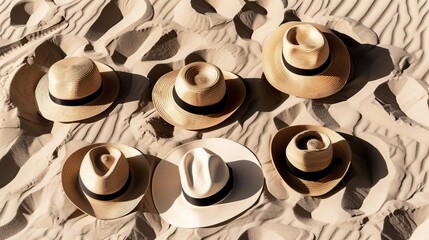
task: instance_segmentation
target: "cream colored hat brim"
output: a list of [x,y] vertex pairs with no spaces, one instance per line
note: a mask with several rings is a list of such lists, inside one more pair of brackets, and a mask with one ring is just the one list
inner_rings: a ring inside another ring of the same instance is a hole
[[38,108],[43,117],[51,121],[68,122],[72,122],[86,119],[98,115],[110,107],[118,96],[120,85],[118,76],[114,70],[108,66],[99,62],[94,61],[101,75],[101,78],[103,82],[103,91],[97,99],[85,105],[69,106],[60,105],[52,101],[49,96],[49,85],[48,74],[45,74],[40,80],[36,88],[35,92]]
[[339,91],[347,83],[351,68],[351,60],[347,49],[345,45],[330,29],[318,24],[313,24],[326,38],[328,42],[331,56],[331,64],[320,74],[312,76],[305,76],[296,74],[290,71],[284,66],[282,56],[283,38],[285,33],[292,27],[304,23],[298,22],[287,22],[281,26],[264,41],[262,55],[263,68],[265,76],[269,83],[282,92],[303,98],[312,99],[316,99],[329,96]]
[[[121,144],[94,144],[82,148],[71,154],[65,162],[62,169],[61,178],[64,191],[68,199],[78,208],[85,213],[100,219],[114,219],[125,215],[132,211],[140,202],[148,188],[150,179],[149,165],[144,155],[138,150],[129,146]],[[108,201],[104,201],[91,198],[85,195],[79,185],[78,179],[81,163],[86,153],[92,148],[102,145],[111,146],[120,150],[128,160],[131,176],[131,183],[128,189],[121,197]]]
[[[263,189],[264,179],[260,163],[254,154],[248,149],[240,144],[230,140],[218,138],[210,138],[198,140],[184,144],[174,149],[159,163],[154,172],[152,182],[152,194],[155,205],[161,217],[167,222],[178,227],[189,228],[193,228],[209,226],[224,222],[240,214],[252,206],[258,199]],[[181,186],[178,165],[184,154],[190,150],[197,147],[202,147],[211,150],[222,158],[232,170],[234,178],[233,190],[222,200],[216,204],[202,207],[193,205],[186,201],[181,190]]]
[[[282,129],[277,132],[272,139],[271,144],[271,157],[274,167],[285,182],[294,190],[304,195],[315,196],[319,196],[325,194],[333,189],[341,180],[345,175],[350,165],[352,157],[352,153],[349,145],[345,139],[341,135],[334,131],[324,127],[312,125],[297,125],[291,126]],[[286,162],[286,157],[285,150],[288,144],[295,135],[306,130],[314,130],[319,131],[325,134],[330,138],[333,148],[333,158],[336,162],[331,171],[327,176],[317,181],[308,181],[297,177],[289,171]]]
[[173,89],[176,78],[180,70],[176,70],[163,75],[156,83],[153,89],[152,96],[153,103],[160,116],[166,121],[172,125],[191,130],[204,129],[214,126],[222,122],[232,115],[240,106],[244,101],[246,94],[246,88],[241,78],[230,72],[222,71],[225,80],[227,93],[228,93],[224,108],[222,112],[216,114],[206,115],[201,115],[188,112],[178,106],[173,99]]

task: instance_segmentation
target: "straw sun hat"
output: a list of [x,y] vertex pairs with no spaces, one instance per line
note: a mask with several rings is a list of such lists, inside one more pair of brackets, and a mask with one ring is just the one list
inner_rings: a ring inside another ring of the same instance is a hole
[[190,228],[204,227],[221,223],[238,215],[252,206],[258,199],[262,191],[264,182],[261,166],[256,157],[251,151],[242,145],[230,140],[218,138],[208,138],[186,143],[174,149],[159,163],[154,172],[152,182],[152,194],[155,205],[162,218],[167,222],[177,227]]
[[139,203],[143,197],[148,187],[150,178],[150,174],[148,162],[142,153],[138,150],[132,147],[121,144],[112,144],[95,144],[81,148],[70,155],[63,165],[61,178],[64,191],[69,200],[78,208],[85,213],[100,219],[114,219],[125,215],[132,211]]
[[312,125],[297,125],[284,128],[278,131],[271,140],[271,157],[275,168],[284,181],[294,190],[304,195],[315,196],[323,195],[333,189],[341,180],[345,175],[350,165],[352,156],[350,147],[345,139],[340,135],[334,131],[324,127]]
[[303,98],[314,99],[326,97],[338,92],[347,82],[351,68],[351,63],[348,51],[344,43],[329,29],[319,24],[296,22],[292,21],[283,24],[265,40],[263,47],[263,67],[264,73],[269,83],[282,92]]
[[160,116],[170,124],[186,129],[194,130],[207,128],[218,124],[225,120],[235,112],[243,102],[246,94],[246,88],[241,78],[230,72],[221,70],[217,67],[211,64],[203,62],[194,62],[183,67],[182,69],[170,72],[162,76],[156,83],[153,89],[152,96],[154,105]]
[[39,111],[44,118],[54,121],[67,122],[77,121],[89,118],[99,114],[107,109],[114,101],[118,95],[120,86],[119,79],[115,71],[106,65],[89,59],[84,57],[70,57],[61,60],[53,64],[50,68],[47,74],[42,77],[37,86],[35,91],[36,99]]

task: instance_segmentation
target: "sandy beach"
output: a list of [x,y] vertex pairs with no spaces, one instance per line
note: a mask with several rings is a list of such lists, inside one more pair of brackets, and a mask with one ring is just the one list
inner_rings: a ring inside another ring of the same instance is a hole
[[[0,239],[267,239],[427,239],[429,222],[429,79],[429,3],[425,1],[357,1],[259,0],[255,1],[185,0],[180,1],[132,0],[99,1],[55,0],[4,0],[0,5]],[[265,183],[261,197],[250,209],[232,220],[210,227],[192,229],[178,228],[167,223],[158,214],[149,190],[135,210],[126,216],[113,220],[100,220],[82,213],[65,196],[61,183],[62,166],[69,155],[78,149],[93,143],[120,143],[135,147],[144,153],[152,170],[175,147],[194,140],[214,137],[230,139],[247,147],[256,155],[262,166]],[[269,84],[262,70],[262,47],[265,39],[281,24],[293,20],[322,24],[330,28],[346,45],[351,57],[351,74],[345,86],[332,96],[313,100],[300,98],[280,92]],[[239,75],[244,81],[247,94],[242,106],[222,124],[207,129],[192,131],[174,127],[163,120],[154,108],[151,95],[154,84],[162,75],[196,61],[204,61]],[[353,156],[348,173],[335,189],[322,197],[302,196],[290,188],[277,173],[270,159],[270,140],[279,129],[297,124],[312,124],[326,127],[338,132],[349,142]],[[108,110],[97,116],[80,122],[64,123],[47,121],[38,112],[34,91],[40,79],[55,62],[69,56],[83,56],[107,64],[117,72],[121,85],[118,99]]]

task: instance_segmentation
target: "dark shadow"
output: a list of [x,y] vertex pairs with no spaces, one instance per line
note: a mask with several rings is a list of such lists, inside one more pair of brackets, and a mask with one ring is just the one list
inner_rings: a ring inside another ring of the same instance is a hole
[[236,190],[236,194],[230,195],[225,199],[220,202],[223,203],[227,203],[239,201],[248,198],[252,196],[261,189],[263,188],[264,184],[264,177],[261,168],[256,164],[252,162],[245,160],[236,160],[238,161],[229,162],[228,165],[233,169],[239,169],[239,172],[233,172],[234,176],[234,185],[233,189]]
[[288,10],[284,12],[284,16],[283,20],[281,24],[292,21],[301,21],[301,20],[297,15],[295,10]]
[[178,51],[180,47],[178,40],[176,31],[172,30],[166,34],[161,37],[142,58],[141,61],[158,61],[167,59],[172,57],[177,54]]
[[153,155],[145,154],[146,159],[148,160],[150,173],[151,173],[151,177],[149,182],[149,186],[146,192],[144,197],[141,202],[137,207],[138,211],[140,212],[144,212],[158,214],[158,212],[153,201],[152,194],[152,182],[153,174],[158,163],[162,161],[162,159]]
[[34,11],[34,3],[30,2],[23,1],[18,3],[12,8],[10,15],[10,23],[12,26],[19,25],[25,25],[28,21]]
[[261,195],[255,203],[247,209],[239,214],[230,219],[227,220],[214,225],[208,226],[202,228],[209,228],[224,227],[229,223],[230,223],[244,215],[246,212],[248,210],[252,208],[256,205],[257,205],[259,201],[261,196],[266,192],[268,192],[267,187],[265,181],[264,182],[262,187],[263,189]]
[[157,64],[150,70],[147,76],[149,80],[150,84],[149,89],[149,93],[147,97],[147,101],[152,101],[152,91],[155,84],[159,79],[160,78],[167,73],[173,71],[172,67],[170,65],[166,64]]
[[15,162],[12,149],[10,149],[4,156],[0,158],[0,188],[2,188],[12,181],[17,174],[20,169],[21,166],[20,166]]
[[401,110],[394,94],[390,89],[387,82],[384,83],[378,86],[374,92],[375,98],[380,104],[384,109],[386,112],[394,116],[395,120],[400,119],[404,119],[404,120],[408,119],[408,118],[405,113]]
[[156,138],[158,139],[162,138],[166,139],[174,137],[173,133],[174,131],[174,126],[170,124],[160,117],[156,117],[148,119],[148,123],[151,124],[151,125],[155,131]]
[[136,239],[156,239],[156,234],[153,227],[152,227],[143,214],[137,213],[135,219],[135,226],[127,237],[126,239],[131,239],[129,240]]
[[243,103],[237,111],[227,119],[223,122],[215,126],[206,129],[198,130],[202,132],[207,132],[215,130],[232,124],[237,121],[242,125],[247,120],[257,112],[269,112],[274,110],[286,100],[290,96],[286,94],[279,91],[272,86],[266,79],[264,75],[262,75],[261,79],[255,78],[251,78],[243,80],[246,86],[246,96]]
[[93,24],[85,35],[86,38],[90,41],[95,41],[97,40],[104,35],[105,31],[106,32],[123,19],[123,15],[121,11],[114,1],[109,1],[109,2],[103,9],[100,15],[97,19]]
[[[130,56],[136,53],[150,34],[151,32],[151,28],[147,28],[149,29],[144,29],[136,31],[130,31],[123,34],[118,37],[107,44],[106,48],[112,53],[111,58],[114,63],[120,65],[124,64]],[[86,52],[91,52],[89,48]]]
[[197,52],[193,52],[187,55],[185,59],[185,65],[195,62],[207,62],[205,58],[202,55],[201,57],[200,51],[195,51]]
[[366,141],[357,137],[343,133],[338,133],[346,139],[350,146],[352,151],[352,162],[346,175],[338,185],[330,192],[320,197],[323,198],[328,198],[340,190],[345,187],[345,191],[342,198],[341,207],[346,211],[353,216],[359,215],[361,214],[359,209],[373,186],[377,184],[377,182],[387,176],[388,172],[385,160],[377,148]]
[[52,122],[42,117],[39,112],[36,100],[35,91],[37,85],[42,77],[46,74],[46,70],[56,62],[64,58],[65,54],[59,47],[50,42],[45,42],[37,47],[34,52],[35,52],[32,64],[25,64],[19,69],[17,71],[13,77],[10,87],[10,99],[14,106],[16,106],[20,123],[20,127],[26,136],[39,136],[50,132],[52,128]]
[[319,198],[314,197],[304,196],[299,200],[293,208],[294,215],[301,221],[305,219],[305,220],[312,219],[312,215],[311,214],[319,205],[321,201]]
[[209,4],[206,0],[191,0],[190,3],[191,3],[191,7],[197,12],[201,14],[210,13],[217,13],[217,12],[214,7]]
[[345,101],[360,91],[368,82],[388,76],[394,69],[394,65],[389,50],[378,46],[367,44],[361,44],[349,36],[348,35],[332,30],[346,45],[350,54],[351,62],[351,72],[348,80],[345,86],[338,92],[325,98],[314,100],[323,103],[328,103],[332,104],[338,102]]
[[[252,162],[245,160],[236,160],[238,161],[229,162],[228,165],[233,169],[240,169],[240,171],[233,172],[234,180],[234,191],[230,192],[228,196],[219,202],[223,204],[234,202],[249,198],[255,194],[264,187],[265,181],[263,176],[262,169],[256,164]],[[178,166],[174,164],[167,161],[163,161],[163,168],[166,173],[169,173],[170,180],[172,185],[173,183],[177,187],[171,187],[168,198],[166,201],[158,203],[158,211],[162,213],[169,209],[177,198],[181,195],[180,178]],[[153,182],[153,175],[152,180]]]
[[21,205],[17,208],[17,212],[14,218],[6,224],[0,227],[0,234],[2,239],[6,239],[11,238],[17,234],[21,231],[27,226],[28,222],[26,216],[30,215],[30,212]]
[[117,71],[120,81],[120,88],[119,93],[117,98],[114,102],[108,109],[101,113],[93,117],[86,119],[78,121],[76,122],[86,123],[90,123],[98,121],[107,117],[119,104],[123,104],[127,102],[138,101],[140,102],[139,107],[140,108],[135,111],[139,111],[140,109],[148,104],[148,96],[152,89],[149,87],[151,86],[150,82],[146,77],[136,74],[125,72]]
[[383,227],[380,236],[382,240],[388,240],[392,239],[399,240],[405,240],[410,238],[417,226],[416,222],[410,217],[411,213],[403,209],[397,209],[385,217]]
[[252,35],[254,30],[252,24],[253,26],[253,22],[256,17],[256,15],[261,15],[266,16],[267,14],[267,10],[255,2],[247,1],[240,11],[239,13],[234,16],[233,20],[237,34],[242,38],[246,39],[250,39]]

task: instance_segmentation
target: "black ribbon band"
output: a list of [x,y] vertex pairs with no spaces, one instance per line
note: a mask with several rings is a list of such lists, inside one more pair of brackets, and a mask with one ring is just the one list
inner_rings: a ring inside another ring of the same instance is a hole
[[57,98],[54,96],[49,92],[49,96],[52,101],[57,104],[65,106],[75,106],[84,105],[95,100],[96,99],[102,94],[103,90],[103,84],[101,84],[101,85],[97,91],[83,98],[78,99],[74,99],[70,100],[62,99]]
[[328,55],[328,57],[324,63],[317,68],[313,69],[303,69],[295,67],[289,64],[284,57],[282,53],[282,58],[284,66],[290,71],[293,73],[300,75],[307,76],[313,76],[321,73],[322,72],[330,65],[331,61],[331,54]]
[[177,105],[181,108],[188,112],[200,115],[207,115],[211,114],[220,113],[223,109],[227,99],[227,94],[226,92],[224,96],[219,102],[212,105],[204,106],[197,106],[191,105],[185,102],[178,96],[176,91],[174,87],[173,90],[173,98]]
[[327,176],[331,171],[334,165],[335,159],[332,159],[331,163],[325,168],[319,171],[313,172],[306,172],[302,171],[291,164],[289,160],[286,157],[286,161],[288,169],[290,172],[299,178],[310,181],[316,181],[321,179]]
[[80,177],[79,178],[79,184],[83,192],[90,197],[94,199],[106,201],[115,199],[123,195],[128,189],[131,183],[132,178],[131,173],[130,171],[129,174],[128,178],[126,182],[123,186],[122,188],[115,192],[110,194],[98,194],[93,192],[86,187],[82,181]]
[[218,202],[227,196],[232,189],[233,187],[234,180],[232,170],[228,165],[229,173],[229,178],[227,182],[223,188],[216,193],[208,197],[204,198],[194,198],[188,195],[182,190],[185,199],[190,203],[197,206],[205,206],[212,205]]

